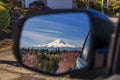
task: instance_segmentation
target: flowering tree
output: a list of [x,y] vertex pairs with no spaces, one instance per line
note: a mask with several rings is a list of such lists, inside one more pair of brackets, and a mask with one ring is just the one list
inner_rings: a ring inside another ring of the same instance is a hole
[[38,60],[36,55],[34,54],[28,54],[26,55],[22,58],[23,62],[25,65],[33,68],[37,68],[38,66]]

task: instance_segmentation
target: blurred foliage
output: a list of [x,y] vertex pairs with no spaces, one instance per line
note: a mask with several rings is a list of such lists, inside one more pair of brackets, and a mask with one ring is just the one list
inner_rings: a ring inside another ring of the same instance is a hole
[[102,0],[99,0],[95,3],[90,2],[90,8],[92,8],[96,10],[101,11],[101,6]]
[[8,10],[3,6],[6,4],[1,3],[0,8],[0,30],[6,29],[9,25],[10,23],[10,17],[9,10]]
[[111,5],[110,6],[112,7],[113,11],[117,12],[120,11],[120,0],[111,0]]
[[113,6],[113,10],[116,11],[120,9],[120,4],[118,5]]
[[18,1],[16,0],[0,0],[1,1],[3,2],[12,9],[14,9],[15,6],[18,5]]
[[7,9],[11,16],[12,13],[12,10],[8,5],[3,2],[0,1],[0,5]]
[[83,0],[77,0],[77,6],[80,8],[88,6],[87,5],[85,1]]
[[17,0],[0,0],[0,2],[2,2],[6,5],[2,5],[8,10],[9,10],[10,15],[14,14],[14,8],[19,4]]
[[39,13],[34,9],[28,9],[30,8],[26,9],[21,8],[17,9],[20,11],[20,14],[25,14],[23,15],[28,14]]
[[[109,0],[109,8],[107,8],[107,0],[104,0],[104,5],[103,9],[105,14],[110,15],[112,15],[116,13],[116,12],[120,12],[120,0]],[[97,1],[90,0],[89,4],[87,1],[89,0],[77,0],[78,6],[79,8],[86,7],[87,9],[87,7],[100,11],[102,11],[102,6],[101,8],[102,2],[102,0],[95,0]]]
[[87,7],[97,10],[101,11],[99,10],[101,10],[101,6],[102,0],[93,1],[89,1],[89,2],[88,4],[87,0],[77,0],[78,6],[79,8],[86,7],[87,9]]

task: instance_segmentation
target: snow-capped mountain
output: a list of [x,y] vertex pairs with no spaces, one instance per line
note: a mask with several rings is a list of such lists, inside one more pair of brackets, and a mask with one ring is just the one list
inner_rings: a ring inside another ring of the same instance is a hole
[[42,48],[47,49],[54,50],[55,48],[59,48],[61,50],[75,50],[78,49],[78,50],[82,49],[75,46],[69,44],[60,39],[56,39],[56,40],[50,43],[42,45],[35,45],[34,48],[39,48],[44,49]]
[[52,47],[56,48],[65,47],[69,47],[74,48],[76,47],[72,45],[68,45],[70,44],[64,42],[63,40],[58,39],[48,44],[43,45],[40,47]]

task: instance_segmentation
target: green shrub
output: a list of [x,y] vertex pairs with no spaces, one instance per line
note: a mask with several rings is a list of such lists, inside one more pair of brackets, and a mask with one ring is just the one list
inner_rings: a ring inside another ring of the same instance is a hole
[[4,7],[1,5],[0,6],[0,30],[2,30],[8,27],[10,23],[10,17],[9,10],[8,10]]
[[0,1],[0,6],[2,6],[8,10],[11,15],[13,11],[12,10],[9,6],[4,3]]
[[113,6],[113,10],[116,11],[120,10],[120,4],[118,5]]
[[77,0],[77,6],[80,8],[86,7],[86,5],[83,0]]

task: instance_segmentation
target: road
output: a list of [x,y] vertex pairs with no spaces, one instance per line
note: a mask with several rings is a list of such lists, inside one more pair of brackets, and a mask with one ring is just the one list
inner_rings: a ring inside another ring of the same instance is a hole
[[17,79],[22,80],[49,80],[47,79],[51,80],[55,79],[53,80],[70,80],[68,78],[56,77],[51,77],[47,76],[37,73],[30,71],[26,69],[19,65],[17,61],[13,55],[12,53],[14,52],[11,51],[6,51],[8,52],[1,53],[0,56],[0,80],[19,80]]

